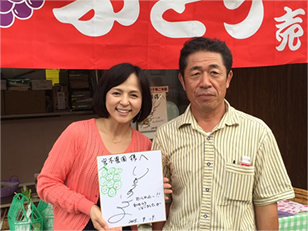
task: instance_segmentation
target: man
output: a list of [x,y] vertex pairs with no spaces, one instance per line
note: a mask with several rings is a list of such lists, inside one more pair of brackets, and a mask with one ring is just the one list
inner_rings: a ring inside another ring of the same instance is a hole
[[265,123],[259,119],[234,109],[225,99],[226,91],[229,87],[233,76],[232,67],[232,53],[223,41],[201,37],[187,41],[181,51],[179,63],[179,79],[186,93],[190,103],[184,114],[165,124],[158,129],[153,141],[152,150],[162,150],[165,177],[170,179],[173,192],[167,205],[167,211],[168,217],[165,223],[153,223],[153,230],[184,230],[278,230],[279,226],[278,220],[277,201],[294,197],[294,193],[275,139],[271,131]]

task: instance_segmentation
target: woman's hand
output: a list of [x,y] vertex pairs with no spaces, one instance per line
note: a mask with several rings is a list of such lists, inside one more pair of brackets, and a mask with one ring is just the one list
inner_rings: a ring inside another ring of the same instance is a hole
[[99,230],[104,231],[108,229],[108,225],[106,221],[102,218],[101,210],[100,209],[97,205],[93,205],[91,208],[90,213],[91,214],[89,214],[92,221],[93,225],[96,230]]
[[[164,186],[164,193],[167,194],[171,194],[172,192],[171,186],[172,188],[171,184],[167,183],[169,182],[169,179],[165,177],[163,178]],[[165,200],[166,200],[170,199],[166,196],[165,195]]]
[[102,217],[101,211],[99,207],[97,205],[93,205],[91,208],[90,213],[90,217],[92,221],[93,225],[96,230],[105,231],[122,231],[122,227],[119,227],[109,228],[107,223]]

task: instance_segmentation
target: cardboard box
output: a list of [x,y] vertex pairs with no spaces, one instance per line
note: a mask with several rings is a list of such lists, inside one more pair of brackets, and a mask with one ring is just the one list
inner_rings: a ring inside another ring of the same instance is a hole
[[45,91],[43,90],[31,91],[33,90],[29,90],[27,91],[4,91],[4,101],[5,113],[6,115],[23,114],[27,114],[44,113],[46,112]]
[[33,90],[51,90],[52,88],[52,80],[31,80],[32,91]]

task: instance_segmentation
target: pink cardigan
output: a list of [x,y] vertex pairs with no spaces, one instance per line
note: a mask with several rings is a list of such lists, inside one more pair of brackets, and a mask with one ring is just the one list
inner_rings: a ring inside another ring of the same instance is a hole
[[[37,191],[40,198],[49,203],[53,204],[54,212],[54,225],[53,230],[82,230],[90,219],[89,214],[92,205],[97,203],[99,197],[98,176],[96,157],[102,155],[111,154],[106,148],[101,138],[94,119],[91,119],[72,123],[66,128],[55,143],[46,160],[38,178]],[[151,148],[151,141],[145,136],[132,128],[132,140],[125,153],[150,150]]]

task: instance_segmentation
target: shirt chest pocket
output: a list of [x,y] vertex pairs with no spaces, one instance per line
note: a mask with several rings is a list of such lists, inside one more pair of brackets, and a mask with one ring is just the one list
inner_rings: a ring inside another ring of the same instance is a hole
[[225,192],[225,199],[230,200],[244,201],[251,202],[252,200],[253,183],[254,177],[254,167],[252,166],[244,166],[228,163],[226,165]]

